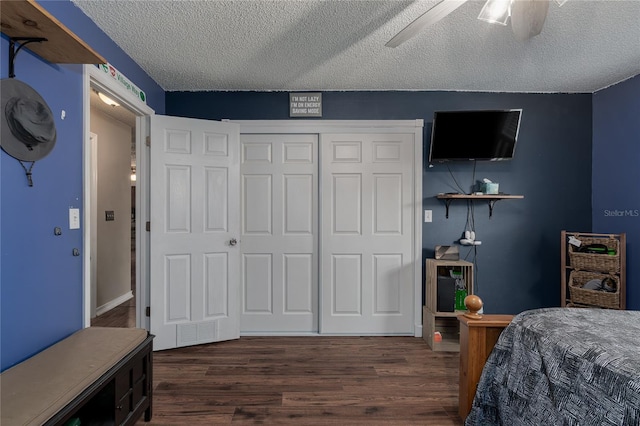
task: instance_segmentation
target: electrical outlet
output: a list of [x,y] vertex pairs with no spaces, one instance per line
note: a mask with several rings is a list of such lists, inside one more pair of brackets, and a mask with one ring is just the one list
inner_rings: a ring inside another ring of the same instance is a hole
[[432,222],[432,210],[424,210],[424,221],[425,223],[429,223]]

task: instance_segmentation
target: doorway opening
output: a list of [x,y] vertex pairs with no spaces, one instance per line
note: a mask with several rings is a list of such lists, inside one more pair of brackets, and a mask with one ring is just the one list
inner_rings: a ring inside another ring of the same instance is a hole
[[92,306],[91,325],[109,327],[136,327],[136,278],[135,269],[136,247],[135,220],[136,157],[135,136],[136,122],[134,113],[92,87],[90,95],[90,122],[93,178],[91,183],[93,198],[91,215],[93,226],[91,230],[92,254]]
[[149,328],[144,314],[148,295],[145,267],[145,257],[148,250],[148,238],[139,228],[138,223],[145,223],[140,218],[146,217],[145,199],[148,182],[144,173],[148,164],[144,143],[147,134],[146,117],[153,114],[153,110],[143,104],[114,79],[103,73],[96,67],[88,65],[85,69],[84,125],[86,140],[83,158],[84,168],[84,255],[83,279],[84,285],[84,326],[135,327]]

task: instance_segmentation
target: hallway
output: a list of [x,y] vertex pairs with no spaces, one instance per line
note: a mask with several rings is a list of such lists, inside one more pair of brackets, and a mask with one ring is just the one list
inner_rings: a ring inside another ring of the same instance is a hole
[[136,327],[136,266],[135,243],[135,239],[134,228],[132,228],[131,259],[131,290],[134,296],[134,297],[97,317],[93,318],[91,322],[91,327],[116,327],[129,328]]
[[136,307],[136,298],[134,297],[103,314],[91,320],[91,327],[114,327],[131,328],[136,326],[136,315],[135,311]]

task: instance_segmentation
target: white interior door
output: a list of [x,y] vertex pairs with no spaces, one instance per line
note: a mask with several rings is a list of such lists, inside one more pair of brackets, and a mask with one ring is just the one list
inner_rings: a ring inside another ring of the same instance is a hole
[[318,271],[317,228],[318,206],[317,159],[318,135],[242,134],[241,139],[241,238],[242,242],[241,279],[241,332],[246,333],[285,332],[316,332],[318,328]]
[[155,334],[154,350],[239,338],[239,247],[234,244],[239,237],[239,128],[237,124],[156,115],[151,117],[150,182],[150,216],[151,226],[150,251],[151,333]]
[[320,139],[321,153],[321,307],[320,333],[413,334],[414,302],[414,287],[412,237],[414,231],[413,220],[414,134],[323,134]]

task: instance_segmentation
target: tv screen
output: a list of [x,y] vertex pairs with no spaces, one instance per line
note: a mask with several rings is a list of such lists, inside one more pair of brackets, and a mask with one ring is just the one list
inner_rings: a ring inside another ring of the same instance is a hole
[[507,160],[513,157],[518,135],[522,110],[479,110],[477,111],[445,111],[435,112],[432,129],[429,162],[437,162],[471,160],[479,160],[496,161]]

